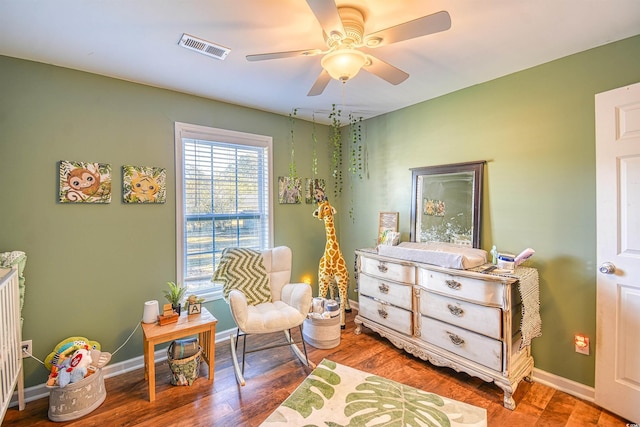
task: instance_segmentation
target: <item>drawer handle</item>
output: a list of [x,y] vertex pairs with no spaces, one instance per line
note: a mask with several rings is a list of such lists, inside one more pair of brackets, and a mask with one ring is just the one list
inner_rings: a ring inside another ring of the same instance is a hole
[[446,285],[451,289],[455,290],[459,290],[460,289],[462,285],[458,282],[454,280],[446,280]]
[[388,267],[382,263],[380,263],[377,267],[380,272],[385,273],[388,271]]
[[453,304],[448,304],[448,306],[447,306],[449,310],[452,315],[458,317],[462,317],[464,313],[464,310],[461,308],[457,306],[451,305]]
[[388,315],[388,313],[383,309],[378,309],[378,312],[379,316],[383,318],[383,319],[387,319]]
[[387,284],[383,283],[381,283],[378,288],[379,288],[379,291],[384,294],[388,294],[389,290],[389,286]]
[[465,341],[459,336],[455,334],[448,332],[447,333],[451,341],[454,345],[459,346],[463,345]]

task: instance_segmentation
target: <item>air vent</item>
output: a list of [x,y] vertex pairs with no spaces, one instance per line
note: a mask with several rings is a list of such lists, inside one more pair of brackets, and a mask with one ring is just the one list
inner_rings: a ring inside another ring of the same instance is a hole
[[183,47],[220,60],[224,60],[229,53],[230,49],[192,36],[184,33],[178,44]]

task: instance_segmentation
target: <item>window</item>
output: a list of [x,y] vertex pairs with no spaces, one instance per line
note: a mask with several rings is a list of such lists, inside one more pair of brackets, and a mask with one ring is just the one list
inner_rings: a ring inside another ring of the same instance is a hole
[[272,137],[261,136],[176,122],[175,129],[176,162],[177,280],[187,287],[187,294],[196,294],[209,300],[221,297],[222,287],[211,282],[212,275],[220,259],[221,253],[227,247],[244,247],[260,250],[272,247],[272,207],[270,202]]

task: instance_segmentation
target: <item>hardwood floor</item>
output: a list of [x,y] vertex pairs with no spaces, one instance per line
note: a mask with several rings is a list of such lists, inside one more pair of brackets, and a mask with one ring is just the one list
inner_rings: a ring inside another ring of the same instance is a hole
[[[106,401],[89,415],[66,423],[55,423],[48,420],[48,398],[27,403],[26,410],[20,412],[15,407],[8,410],[2,426],[154,426],[258,426],[302,381],[311,372],[295,359],[290,349],[284,347],[248,355],[245,369],[246,387],[237,386],[230,358],[229,341],[216,344],[215,376],[213,386],[203,378],[196,380],[192,386],[179,387],[168,384],[169,369],[166,360],[157,364],[156,402],[147,402],[147,388],[142,369],[137,370],[105,380],[107,393]],[[513,412],[502,407],[502,391],[494,385],[447,368],[439,368],[403,352],[381,337],[365,328],[361,336],[354,335],[353,311],[348,317],[347,329],[342,332],[340,345],[333,349],[322,350],[307,346],[311,360],[317,363],[324,358],[486,409],[490,426],[625,426],[628,422],[593,404],[540,384],[523,382],[514,395],[517,405]],[[206,365],[202,364],[200,374],[206,377]]]

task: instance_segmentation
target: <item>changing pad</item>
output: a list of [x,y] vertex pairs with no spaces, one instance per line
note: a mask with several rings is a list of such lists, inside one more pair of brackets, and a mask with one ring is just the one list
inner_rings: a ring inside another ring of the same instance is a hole
[[410,261],[435,265],[448,268],[461,269],[470,269],[481,265],[487,263],[487,252],[481,249],[448,243],[431,242],[427,243],[407,242],[403,242],[396,246],[382,245],[377,246],[378,254]]

